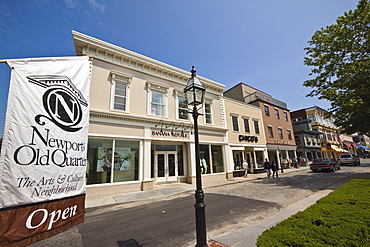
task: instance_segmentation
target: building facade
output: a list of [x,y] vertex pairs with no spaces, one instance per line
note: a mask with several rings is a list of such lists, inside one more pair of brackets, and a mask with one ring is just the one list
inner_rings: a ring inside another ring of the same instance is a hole
[[308,163],[318,158],[323,158],[322,148],[321,141],[321,133],[312,129],[311,120],[307,119],[292,119],[294,134],[295,141],[297,146],[297,157],[305,159]]
[[263,168],[264,158],[267,157],[267,153],[266,142],[261,111],[259,107],[252,105],[226,97],[224,98],[226,113],[226,120],[228,128],[228,134],[229,160],[232,160],[229,167],[229,175],[232,171],[233,176],[240,176],[244,175],[242,164],[244,159],[248,163],[250,172],[254,172],[256,169]]
[[[190,76],[190,72],[166,64],[111,44],[78,32],[72,32],[77,55],[88,55],[93,58],[93,62],[90,95],[90,116],[88,149],[87,190],[93,190],[100,195],[108,195],[123,191],[127,192],[152,189],[155,184],[176,182],[183,183],[195,183],[195,146],[193,131],[193,120],[187,109],[187,103],[183,91]],[[228,161],[227,148],[227,129],[225,117],[224,101],[222,93],[226,86],[203,77],[197,76],[206,88],[205,103],[200,111],[203,115],[198,118],[199,126],[200,154],[203,166],[203,181],[226,179],[226,174]]]
[[[346,153],[347,151],[342,148],[341,145],[339,130],[333,123],[333,119],[326,110],[316,106],[308,108],[293,111],[291,113],[291,117],[293,122],[298,122],[304,120],[309,120],[312,128],[312,130],[316,131],[320,133],[320,139],[321,151],[325,158],[331,157],[332,158],[338,159],[341,153]],[[320,155],[320,153],[317,154]]]
[[356,154],[362,158],[366,158],[370,157],[370,137],[369,137],[366,135],[359,133],[355,133],[357,134],[352,135],[352,139],[354,143],[352,146],[356,149]]
[[263,125],[260,127],[264,130],[266,142],[266,146],[269,160],[277,162],[280,165],[287,160],[292,159],[296,156],[296,145],[293,136],[293,128],[287,104],[274,98],[270,95],[241,82],[232,88],[224,92],[224,96],[232,98],[246,103],[258,107],[261,111]]

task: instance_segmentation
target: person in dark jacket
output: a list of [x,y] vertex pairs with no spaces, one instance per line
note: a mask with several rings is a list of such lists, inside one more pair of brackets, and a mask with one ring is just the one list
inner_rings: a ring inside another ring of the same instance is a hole
[[273,172],[272,176],[274,177],[276,173],[276,178],[278,178],[278,166],[275,162],[274,160],[271,165],[271,168]]
[[264,164],[264,168],[267,174],[267,178],[270,178],[271,174],[271,170],[269,169],[271,169],[271,165],[267,158],[266,157]]

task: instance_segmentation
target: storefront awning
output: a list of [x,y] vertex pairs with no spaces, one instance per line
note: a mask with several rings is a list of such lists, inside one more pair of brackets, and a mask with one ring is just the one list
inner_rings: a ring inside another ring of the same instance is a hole
[[334,151],[335,149],[335,152],[346,153],[348,153],[348,151],[343,149],[338,146],[334,145],[331,145],[331,147]]
[[354,147],[350,144],[346,142],[343,142],[344,145],[350,148]]
[[368,147],[362,145],[356,144],[355,145],[362,149],[368,150]]
[[321,148],[321,151],[324,152],[336,152],[334,151],[336,150],[332,149]]

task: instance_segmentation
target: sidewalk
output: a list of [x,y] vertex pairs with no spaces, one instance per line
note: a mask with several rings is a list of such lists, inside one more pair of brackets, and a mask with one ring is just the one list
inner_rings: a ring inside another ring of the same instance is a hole
[[[155,185],[153,190],[149,191],[143,191],[103,197],[91,199],[86,199],[85,204],[86,211],[89,211],[101,208],[120,204],[125,203],[141,201],[166,197],[176,195],[187,192],[195,191],[195,184],[174,183],[172,184],[167,184]],[[240,183],[259,179],[266,178],[266,173],[264,172],[262,173],[252,174],[248,174],[248,178],[241,177],[237,177],[230,179],[226,181],[203,184],[203,189],[212,187],[221,186],[229,184]],[[284,173],[279,172],[279,175],[282,176],[289,173],[309,169],[308,165],[307,167],[301,167],[297,169],[293,168],[289,169],[284,169]]]

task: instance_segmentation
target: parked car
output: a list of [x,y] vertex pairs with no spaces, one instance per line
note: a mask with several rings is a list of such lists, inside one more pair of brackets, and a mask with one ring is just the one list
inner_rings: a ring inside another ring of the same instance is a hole
[[340,170],[340,163],[335,160],[336,159],[330,158],[318,158],[320,159],[315,159],[310,165],[310,169],[314,172],[321,171],[325,171],[323,170],[335,172],[336,170]]
[[360,165],[360,160],[358,156],[351,154],[341,154],[339,157],[340,164],[343,165],[351,164],[356,165]]

